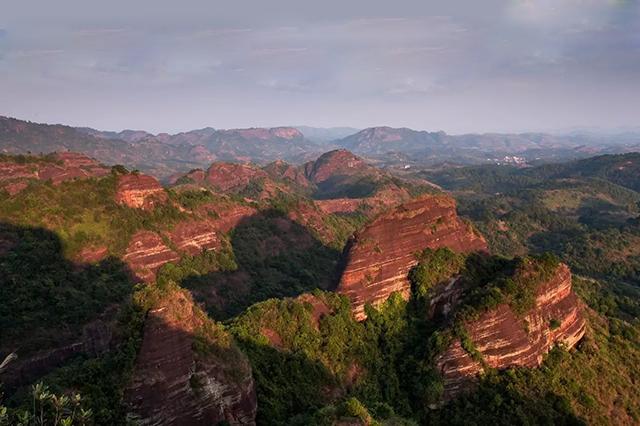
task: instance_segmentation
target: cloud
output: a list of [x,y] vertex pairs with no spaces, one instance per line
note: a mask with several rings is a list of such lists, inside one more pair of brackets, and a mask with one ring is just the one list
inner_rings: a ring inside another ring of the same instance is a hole
[[20,50],[13,53],[14,57],[25,58],[40,57],[52,55],[58,55],[64,53],[65,51],[61,49],[37,49],[35,50]]
[[308,47],[271,47],[269,48],[264,48],[254,49],[253,52],[258,55],[282,55],[303,53],[308,51]]
[[[140,114],[149,110],[148,122],[182,128],[195,119],[181,114],[180,106],[198,111],[198,116],[231,121],[199,124],[227,127],[277,121],[291,113],[293,121],[313,122],[317,118],[331,124],[367,125],[380,118],[387,122],[418,127],[433,126],[454,132],[464,126],[467,131],[524,126],[584,124],[572,120],[606,123],[612,119],[634,121],[631,114],[640,108],[640,50],[638,1],[592,0],[451,0],[447,2],[406,1],[399,4],[363,0],[311,2],[242,0],[217,9],[207,0],[197,0],[190,9],[174,5],[158,8],[152,0],[140,0],[123,8],[110,4],[71,7],[72,0],[62,0],[36,9],[17,1],[8,13],[11,19],[10,36],[0,28],[1,73],[0,90],[6,105],[25,105],[19,115],[39,114],[44,117],[63,113],[58,100],[64,96],[68,116],[79,122],[84,118],[115,120],[100,127],[125,127],[122,116],[136,126]],[[102,97],[103,116],[91,118],[92,101],[85,98],[87,93]],[[247,99],[252,99],[252,115],[246,113]],[[549,105],[560,106],[551,115]],[[126,0],[112,0],[122,6]],[[436,122],[424,123],[425,116]]]

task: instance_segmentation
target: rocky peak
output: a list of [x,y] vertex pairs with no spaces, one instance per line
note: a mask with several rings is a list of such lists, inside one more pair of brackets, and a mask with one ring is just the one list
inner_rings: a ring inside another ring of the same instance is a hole
[[393,128],[386,126],[379,126],[381,127],[376,127],[365,129],[357,134],[359,139],[364,141],[375,140],[379,142],[392,142],[397,141],[402,139],[402,135],[401,133],[408,129],[401,129]]
[[221,191],[229,191],[246,185],[252,180],[256,178],[264,178],[268,177],[267,173],[260,169],[251,165],[230,163],[214,163],[208,168],[206,175],[206,182]]
[[210,320],[195,304],[186,290],[170,289],[155,304],[147,316],[141,348],[136,360],[133,379],[125,393],[125,400],[133,418],[141,425],[214,425],[224,423],[236,425],[255,425],[257,403],[251,367],[246,357],[236,346],[232,337],[217,324]]
[[164,189],[154,177],[147,175],[133,173],[122,175],[118,177],[115,199],[117,203],[125,205],[132,208],[139,208],[145,210],[151,210],[158,204],[166,202],[168,198]]
[[369,166],[360,158],[349,151],[344,149],[340,149],[325,153],[319,157],[316,161],[305,164],[305,173],[309,180],[317,184],[325,181],[333,176],[340,175],[354,175],[373,168]]
[[400,205],[380,216],[352,238],[345,249],[344,258],[344,268],[337,291],[349,297],[352,302],[354,314],[358,320],[365,319],[364,304],[379,305],[387,299],[392,292],[400,292],[405,298],[410,294],[409,271],[417,262],[415,254],[427,248],[433,249],[447,247],[458,252],[487,251],[487,245],[483,237],[476,233],[474,229],[457,216],[455,201],[447,195],[429,195]]
[[450,399],[472,386],[485,367],[503,369],[516,366],[525,367],[537,367],[542,363],[544,356],[554,345],[561,344],[568,348],[574,347],[585,333],[585,321],[581,313],[582,305],[572,288],[572,282],[570,270],[565,264],[560,264],[550,278],[537,286],[535,293],[535,305],[523,315],[518,315],[508,304],[504,303],[483,313],[475,320],[467,321],[464,325],[470,341],[479,354],[473,357],[463,347],[460,340],[455,340],[437,360],[437,365],[442,375],[444,383],[444,400]]
[[296,167],[282,160],[276,160],[263,168],[263,170],[269,174],[272,178],[282,180],[287,180],[302,187],[308,187],[312,184],[305,175],[304,171],[300,167]]

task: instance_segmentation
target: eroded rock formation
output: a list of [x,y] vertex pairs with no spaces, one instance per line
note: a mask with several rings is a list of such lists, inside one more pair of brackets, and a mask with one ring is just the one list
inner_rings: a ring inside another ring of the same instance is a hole
[[190,221],[186,222],[181,222],[175,226],[173,230],[170,232],[169,237],[179,252],[193,256],[200,254],[204,251],[215,249],[221,247],[221,242],[215,227],[210,223],[206,221]]
[[368,165],[360,158],[347,150],[342,149],[332,151],[324,154],[315,161],[305,164],[305,174],[309,180],[317,184],[324,182],[329,179],[336,176],[347,176],[366,173],[367,172],[378,174],[381,172]]
[[157,233],[149,231],[138,231],[132,238],[127,248],[123,259],[139,280],[149,282],[155,280],[156,272],[162,265],[179,260],[179,255],[168,247]]
[[49,181],[56,185],[69,180],[104,176],[110,173],[110,169],[103,166],[95,160],[83,154],[70,152],[52,154],[46,157],[32,157],[29,162],[23,163],[12,161],[0,161],[0,187],[7,191],[12,196],[27,188],[29,180]]
[[213,163],[207,171],[205,179],[208,184],[223,192],[233,190],[241,187],[245,187],[251,181],[255,179],[268,177],[267,173],[258,168],[248,165],[243,164],[221,163]]
[[[585,321],[581,314],[582,305],[572,289],[571,273],[566,265],[561,264],[551,278],[537,287],[536,293],[535,306],[522,316],[518,316],[506,303],[482,314],[479,318],[465,324],[468,335],[487,366],[497,369],[503,369],[514,366],[535,367],[540,365],[545,354],[556,344],[560,343],[571,349],[581,339],[585,331]],[[458,339],[436,361],[444,381],[444,399],[450,399],[473,384],[475,378],[483,369],[481,363],[464,350]]]
[[115,199],[117,203],[125,205],[132,208],[139,208],[145,210],[151,210],[157,205],[166,202],[168,198],[166,193],[158,181],[154,177],[141,174],[132,173],[125,175],[121,175],[118,179]]
[[174,289],[161,299],[155,308],[150,311],[145,324],[143,342],[136,361],[133,379],[125,394],[125,399],[135,420],[142,425],[214,425],[224,422],[234,425],[254,425],[257,405],[251,368],[246,356],[237,349],[231,336],[207,318],[205,314],[197,308],[186,291]]
[[399,292],[406,298],[410,292],[410,284],[408,280],[408,272],[417,262],[415,253],[428,248],[446,247],[459,252],[486,251],[487,245],[483,237],[476,233],[470,225],[464,222],[457,216],[455,202],[452,198],[444,195],[433,195],[420,198],[403,204],[380,216],[352,238],[345,249],[345,267],[337,291],[347,296],[351,299],[355,316],[359,319],[365,319],[364,307],[366,303],[377,305],[385,301],[392,292]]

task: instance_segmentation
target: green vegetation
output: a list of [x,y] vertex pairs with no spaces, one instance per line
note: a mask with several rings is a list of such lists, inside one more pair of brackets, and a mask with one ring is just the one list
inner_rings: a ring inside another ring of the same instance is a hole
[[80,268],[65,258],[62,245],[58,237],[51,232],[43,229],[0,224],[0,239],[9,242],[10,250],[0,253],[0,270],[2,274],[2,284],[0,290],[0,338],[4,350],[10,345],[20,345],[21,355],[67,341],[81,333],[81,326],[102,313],[108,306],[123,301],[133,290],[133,285],[123,264],[115,258],[108,258],[95,265],[89,265]]
[[26,155],[21,154],[15,155],[11,155],[0,153],[0,162],[4,162],[20,164],[47,163],[58,164],[58,165],[62,164],[62,161],[57,159],[56,154],[53,153],[45,155],[40,156]]
[[0,405],[0,425],[39,425],[68,426],[83,426],[91,423],[92,417],[92,413],[90,409],[83,408],[82,396],[78,393],[72,395],[56,394],[51,392],[47,386],[41,382],[31,387],[31,409],[10,409],[4,406]]
[[131,237],[136,230],[143,229],[156,230],[169,227],[177,221],[186,217],[177,208],[170,204],[160,206],[152,211],[132,209],[116,204],[114,199],[115,195],[116,174],[104,178],[80,180],[67,182],[63,185],[55,186],[49,183],[35,181],[30,183],[30,187],[14,197],[0,191],[0,220],[15,225],[38,226],[55,231],[62,241],[65,256],[71,257],[77,254],[84,246],[106,246],[114,257],[122,255]]
[[237,269],[230,261],[209,273],[192,273],[177,280],[185,287],[191,290],[198,301],[204,302],[208,312],[213,318],[222,319],[236,315],[252,304],[269,298],[294,296],[318,288],[328,288],[331,284],[340,252],[323,244],[307,229],[275,210],[269,210],[245,220],[232,231],[230,237],[229,255],[223,255],[227,259],[234,259]]
[[[640,321],[640,264],[638,215],[637,170],[638,154],[627,154],[622,156],[604,156],[572,163],[524,169],[504,167],[474,167],[448,170],[431,176],[435,182],[455,191],[460,213],[469,216],[486,237],[494,253],[508,255],[551,251],[570,266],[574,273],[574,289],[596,314],[588,314],[590,327],[584,340],[572,355],[558,348],[553,351],[540,369],[518,369],[501,373],[489,372],[478,390],[446,406],[435,414],[436,424],[538,424],[542,423],[589,424],[638,423],[639,403],[633,382],[638,373]],[[504,286],[499,286],[498,300],[503,297]],[[514,300],[527,301],[526,292]],[[487,293],[483,298],[491,305],[491,296]],[[551,320],[550,329],[559,326],[558,322]],[[549,268],[556,262],[549,259]]]
[[456,276],[464,265],[465,257],[452,251],[446,247],[436,250],[427,249],[417,255],[419,264],[410,271],[409,278],[414,286],[412,290],[417,297],[426,297],[431,289],[437,284]]

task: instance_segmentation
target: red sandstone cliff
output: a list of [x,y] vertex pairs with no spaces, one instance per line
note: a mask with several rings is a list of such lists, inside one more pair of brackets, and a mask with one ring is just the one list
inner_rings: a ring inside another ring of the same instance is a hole
[[[536,367],[540,365],[545,354],[556,344],[561,343],[568,348],[575,346],[585,333],[585,321],[581,314],[581,303],[572,289],[571,273],[566,265],[561,264],[551,279],[541,284],[536,291],[535,306],[522,317],[517,316],[507,304],[503,304],[483,314],[477,319],[465,324],[466,329],[473,344],[489,367],[497,369],[503,369],[514,366]],[[462,347],[458,339],[437,359],[437,365],[443,377],[445,390],[444,399],[450,399],[471,385],[483,368],[480,363],[474,360]]]
[[187,291],[173,289],[149,312],[145,325],[142,345],[136,360],[133,379],[125,394],[125,400],[135,421],[142,425],[173,425],[206,426],[218,424],[223,421],[233,425],[254,425],[257,406],[256,397],[250,365],[246,357],[235,345],[231,336],[210,320],[195,305]]
[[207,221],[189,221],[178,223],[169,234],[169,237],[179,252],[193,256],[200,254],[204,251],[220,248],[221,242],[215,226],[211,223]]
[[132,208],[139,208],[145,210],[151,210],[157,205],[166,202],[168,198],[164,189],[154,177],[146,175],[133,173],[119,176],[117,184],[115,199],[117,203],[125,205]]
[[139,280],[149,282],[155,280],[156,272],[162,265],[179,260],[179,255],[169,248],[158,234],[150,231],[138,231],[132,238],[127,248],[123,259]]
[[423,197],[401,205],[376,219],[352,238],[345,251],[345,267],[337,291],[349,297],[352,301],[354,313],[357,319],[365,319],[364,306],[367,302],[376,305],[385,301],[391,293],[398,291],[407,298],[411,289],[407,273],[417,262],[414,254],[426,248],[446,247],[459,252],[487,251],[486,241],[457,216],[455,202],[452,198],[442,195]]

